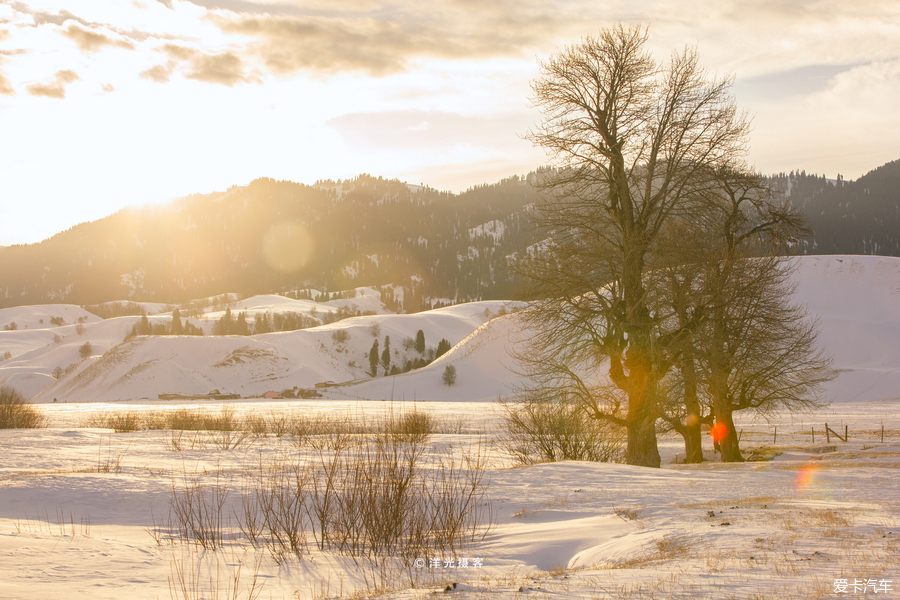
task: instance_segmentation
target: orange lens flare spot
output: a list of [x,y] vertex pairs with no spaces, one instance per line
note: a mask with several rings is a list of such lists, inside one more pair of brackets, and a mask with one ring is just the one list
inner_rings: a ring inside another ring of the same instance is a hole
[[796,486],[799,490],[810,486],[814,481],[817,469],[817,467],[813,465],[804,465],[801,469],[797,476],[796,482]]
[[721,423],[717,423],[711,427],[710,434],[712,438],[715,442],[719,442],[726,436],[727,430],[726,426]]

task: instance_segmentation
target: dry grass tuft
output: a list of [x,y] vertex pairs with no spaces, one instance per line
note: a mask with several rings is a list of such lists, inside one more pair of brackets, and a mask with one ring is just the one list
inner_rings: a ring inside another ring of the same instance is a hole
[[16,389],[6,386],[0,386],[0,429],[12,429],[41,428],[46,427],[46,416],[40,412],[30,403],[25,401],[21,394]]

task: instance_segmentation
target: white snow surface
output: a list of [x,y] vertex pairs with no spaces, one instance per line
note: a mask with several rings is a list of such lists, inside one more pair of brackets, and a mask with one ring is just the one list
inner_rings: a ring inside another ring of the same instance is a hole
[[0,309],[0,330],[14,322],[18,330],[31,329],[45,329],[57,327],[51,323],[51,319],[55,317],[63,318],[62,326],[77,323],[79,319],[86,323],[101,321],[100,317],[86,311],[79,306],[66,304],[53,304],[49,305],[33,305]]
[[[489,403],[420,403],[414,406],[447,424],[434,435],[424,454],[445,461],[452,455],[480,453],[486,468],[484,514],[491,513],[493,526],[453,552],[434,549],[414,558],[380,557],[381,567],[308,544],[302,556],[276,556],[252,547],[230,516],[224,520],[225,545],[213,552],[170,537],[172,491],[192,482],[225,492],[224,515],[240,510],[244,483],[268,461],[279,456],[317,458],[314,450],[287,437],[257,436],[237,448],[222,448],[219,433],[184,433],[182,449],[174,448],[170,431],[119,433],[85,426],[88,416],[119,411],[230,410],[243,414],[347,415],[370,424],[392,411],[412,410],[412,403],[333,401],[236,402],[232,403],[52,404],[37,407],[51,419],[49,429],[0,430],[0,598],[58,599],[182,598],[169,584],[196,586],[195,598],[249,597],[255,572],[260,597],[286,600],[357,597],[425,600],[449,587],[461,599],[517,598],[534,593],[539,598],[830,598],[839,579],[871,580],[897,591],[900,546],[898,542],[900,483],[900,419],[892,403],[848,403],[842,412],[824,411],[805,422],[783,417],[770,424],[741,423],[744,451],[758,448],[781,454],[776,461],[739,464],[674,465],[668,458],[662,470],[578,461],[515,467],[493,444],[499,432],[497,407]],[[855,441],[810,444],[809,425],[821,435],[823,422],[847,424]],[[681,443],[674,435],[663,435],[659,441],[667,457]],[[887,441],[869,427],[874,422],[886,425]],[[704,450],[712,458],[711,441],[704,439]],[[779,444],[772,445],[772,430],[777,426]],[[237,582],[237,596],[224,593]]]
[[[493,401],[521,381],[510,368],[517,332],[515,314],[494,318],[503,302],[472,303],[417,314],[358,317],[307,330],[246,337],[143,337],[120,343],[136,317],[86,323],[82,336],[72,326],[0,332],[0,351],[16,354],[0,364],[0,380],[28,392],[40,386],[54,365],[76,364],[70,373],[36,395],[36,408],[50,420],[47,429],[0,430],[0,599],[66,599],[183,598],[179,585],[186,580],[190,598],[252,597],[292,600],[356,597],[426,599],[449,588],[450,597],[473,599],[522,598],[753,598],[898,597],[900,588],[900,392],[900,259],[839,256],[798,258],[796,297],[821,324],[821,340],[842,373],[825,391],[835,402],[811,415],[775,415],[770,423],[736,415],[745,454],[773,458],[740,464],[676,464],[684,443],[673,433],[660,434],[661,469],[577,462],[515,466],[497,443],[502,436],[502,409]],[[416,557],[379,557],[380,566],[308,544],[302,557],[273,555],[250,544],[233,521],[248,480],[268,460],[279,456],[317,463],[316,450],[290,436],[252,436],[235,448],[216,432],[143,431],[125,434],[92,427],[91,417],[128,411],[152,413],[185,409],[261,416],[346,417],[369,425],[396,411],[428,411],[439,423],[423,455],[446,461],[464,453],[479,454],[486,468],[484,483],[493,525],[456,551],[434,549]],[[191,482],[227,490],[224,546],[213,552],[170,537],[172,492]],[[429,347],[446,337],[455,347],[428,367],[395,377],[368,377],[367,352],[388,334],[397,353],[420,328]],[[222,390],[246,393],[355,378],[357,384],[323,388],[329,397],[317,400],[208,402],[155,401],[156,393]],[[245,303],[244,310],[278,309],[277,298],[262,298]],[[455,386],[442,385],[441,374],[451,364],[458,368]],[[825,422],[836,432],[850,431],[849,441],[825,437]],[[89,340],[94,354],[82,361],[77,350]],[[709,436],[702,441],[707,459],[716,460]],[[338,344],[333,333],[342,329],[351,336]]]

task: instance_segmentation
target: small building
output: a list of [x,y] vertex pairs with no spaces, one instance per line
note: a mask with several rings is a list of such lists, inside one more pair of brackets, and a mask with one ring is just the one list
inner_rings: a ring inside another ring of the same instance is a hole
[[283,396],[281,392],[273,391],[268,391],[264,393],[264,398],[269,399],[283,399]]

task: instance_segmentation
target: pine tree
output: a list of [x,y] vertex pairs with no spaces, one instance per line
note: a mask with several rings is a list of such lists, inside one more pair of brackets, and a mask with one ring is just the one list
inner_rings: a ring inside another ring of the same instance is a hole
[[238,316],[235,322],[233,331],[236,335],[240,335],[244,336],[249,335],[249,327],[246,318],[246,313],[243,311],[241,311]]
[[381,363],[387,375],[390,369],[391,360],[390,349],[390,340],[389,336],[385,336],[384,345],[384,349],[381,355]]
[[137,333],[140,335],[152,335],[152,327],[146,315],[142,315]]
[[172,315],[172,322],[171,331],[172,335],[182,335],[184,331],[183,326],[181,321],[180,312],[178,308],[174,308]]
[[370,373],[373,377],[377,375],[377,371],[379,359],[379,344],[377,338],[373,343],[373,345],[369,353]]
[[420,354],[424,354],[426,346],[425,345],[425,338],[423,330],[419,329],[417,333],[415,343],[415,347],[416,351]]

